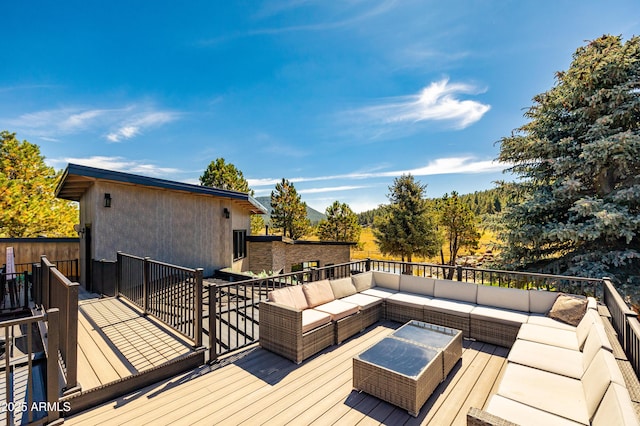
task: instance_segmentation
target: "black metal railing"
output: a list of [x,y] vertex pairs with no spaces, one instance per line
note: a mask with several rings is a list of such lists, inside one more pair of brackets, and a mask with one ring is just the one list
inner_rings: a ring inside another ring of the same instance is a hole
[[438,279],[448,279],[486,285],[524,289],[533,289],[564,292],[574,294],[578,294],[596,297],[600,299],[603,297],[603,280],[601,279],[524,272],[486,269],[457,266],[422,263],[413,263],[383,260],[367,260],[370,266],[368,270],[374,270],[402,274],[410,274],[418,276],[431,277]]
[[126,254],[119,252],[117,256],[117,294],[127,299],[141,309],[146,314],[150,314],[174,330],[178,332],[193,342],[194,347],[200,347],[202,343],[203,297],[203,269],[191,269]]
[[[3,339],[0,350],[4,355],[0,364],[4,371],[3,375],[4,385],[0,392],[3,396],[2,401],[4,407],[0,412],[0,422],[7,425],[49,423],[59,419],[60,414],[58,409],[59,393],[58,365],[59,329],[59,309],[51,309],[44,314],[0,322],[0,334]],[[39,337],[39,322],[46,323],[49,330],[44,347]]]
[[327,279],[336,279],[348,277],[355,273],[367,271],[367,260],[354,262],[266,277],[251,279],[244,281],[225,284],[211,284],[208,288],[209,319],[208,323],[209,347],[209,359],[214,360],[221,355],[254,343],[258,340],[259,314],[259,302],[267,298],[268,292],[278,288]]
[[589,278],[472,268],[456,266],[367,259],[315,269],[225,284],[210,285],[208,289],[209,320],[208,325],[210,360],[214,360],[221,355],[254,343],[259,339],[259,302],[266,299],[269,291],[277,288],[326,279],[336,279],[367,271],[382,271],[400,274],[410,274],[441,279],[450,279],[480,284],[525,289],[535,289],[551,291],[560,291],[569,293],[603,297],[603,280]]

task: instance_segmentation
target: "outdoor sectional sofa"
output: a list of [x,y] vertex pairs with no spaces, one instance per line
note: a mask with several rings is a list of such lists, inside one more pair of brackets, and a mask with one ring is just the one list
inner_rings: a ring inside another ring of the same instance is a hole
[[403,322],[418,320],[462,330],[464,337],[511,348],[507,365],[496,394],[490,399],[486,412],[472,407],[468,415],[468,423],[473,425],[526,423],[535,424],[603,424],[604,420],[618,424],[637,424],[631,401],[615,359],[594,299],[588,298],[586,312],[576,327],[549,317],[547,313],[557,305],[558,293],[545,291],[515,289],[373,271],[337,280],[326,280],[275,290],[269,293],[269,299],[260,303],[260,345],[297,363],[334,344],[338,344],[381,319]]

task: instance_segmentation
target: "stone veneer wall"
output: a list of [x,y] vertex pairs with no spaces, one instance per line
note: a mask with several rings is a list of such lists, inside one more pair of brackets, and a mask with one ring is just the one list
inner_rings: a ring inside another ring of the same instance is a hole
[[350,261],[350,245],[330,243],[296,241],[295,243],[283,241],[249,241],[249,270],[256,273],[264,271],[280,272],[281,270],[285,273],[291,272],[291,266],[294,264],[311,261],[319,261],[320,267],[330,264],[335,264],[346,263]]

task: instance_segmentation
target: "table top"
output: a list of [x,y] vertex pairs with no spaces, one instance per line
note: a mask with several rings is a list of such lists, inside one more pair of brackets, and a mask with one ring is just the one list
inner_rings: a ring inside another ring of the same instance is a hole
[[432,360],[436,358],[439,352],[438,350],[415,344],[402,340],[391,337],[387,337],[357,356],[358,359],[387,369],[409,377],[417,377],[421,372]]
[[455,337],[461,331],[450,328],[414,320],[407,323],[395,331],[391,336],[400,339],[408,341],[412,343],[422,345],[436,349],[444,349]]
[[360,360],[395,372],[410,377],[417,377],[455,337],[461,331],[417,321],[410,321],[390,335],[355,357]]

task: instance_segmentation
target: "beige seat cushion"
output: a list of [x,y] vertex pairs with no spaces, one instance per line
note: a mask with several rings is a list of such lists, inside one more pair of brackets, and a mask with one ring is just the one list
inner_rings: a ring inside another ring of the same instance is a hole
[[335,299],[335,297],[329,281],[330,280],[324,280],[318,281],[302,285],[302,289],[306,298],[308,306],[311,308],[322,304],[327,303]]
[[419,308],[425,308],[423,307],[433,299],[426,296],[399,292],[399,293],[394,294],[387,299],[387,303],[395,303],[401,305]]
[[493,395],[489,401],[486,412],[522,426],[537,426],[546,425],[569,426],[575,426],[580,424],[530,406],[498,395]]
[[590,417],[584,392],[582,382],[578,380],[509,362],[506,368],[497,393],[501,396],[568,419],[584,424],[589,424]]
[[527,323],[530,324],[534,324],[542,326],[549,327],[557,328],[571,331],[576,332],[576,327],[553,319],[546,316],[546,314],[540,313],[530,314]]
[[307,309],[302,312],[302,332],[305,333],[316,328],[326,324],[331,323],[331,317],[328,313],[318,311],[314,309]]
[[521,325],[517,338],[575,350],[581,350],[584,343],[588,335],[592,324],[597,323],[602,324],[602,320],[595,310],[590,310],[585,315],[574,331],[528,323]]
[[280,304],[300,310],[304,310],[309,307],[305,295],[301,286],[291,286],[287,287],[284,287],[280,289],[274,290],[268,293],[268,300]]
[[542,314],[547,314],[550,310],[559,294],[558,292],[547,291],[543,290],[529,290],[529,309],[531,313]]
[[615,383],[611,383],[603,399],[600,404],[592,421],[592,426],[628,425],[638,425],[638,420],[631,402],[629,393],[625,387]]
[[518,326],[527,322],[528,318],[528,312],[516,311],[493,307],[481,306],[476,306],[470,313],[470,319],[475,319],[486,320],[508,325]]
[[548,314],[549,317],[562,322],[575,326],[577,326],[587,311],[587,300],[566,295],[560,294],[557,298]]
[[434,287],[434,297],[438,299],[446,299],[475,304],[477,300],[477,293],[479,285],[477,284],[447,280],[436,279]]
[[517,339],[526,340],[569,349],[579,351],[580,347],[578,340],[574,331],[559,329],[560,328],[547,327],[528,323],[522,325],[517,335]]
[[332,321],[337,321],[344,318],[359,312],[360,306],[356,304],[345,302],[341,300],[333,300],[333,301],[317,306],[313,309],[330,314]]
[[465,317],[469,318],[471,311],[477,306],[474,304],[451,300],[434,298],[426,305],[425,309],[430,311]]
[[477,304],[483,306],[500,308],[515,311],[521,311],[527,314],[529,313],[529,292],[526,290],[522,290],[514,288],[509,288],[483,285],[479,285],[477,289]]
[[583,353],[579,351],[544,344],[525,340],[517,340],[509,351],[508,361],[514,363],[565,376],[579,380],[584,373],[583,364]]
[[384,288],[376,287],[362,291],[360,294],[362,294],[377,297],[382,299],[386,299],[396,293],[398,292],[396,291]]
[[367,295],[362,293],[359,293],[352,295],[339,300],[341,300],[348,303],[352,303],[357,305],[361,307],[361,310],[370,308],[374,306],[379,305],[383,303],[383,299],[373,296]]
[[402,292],[417,294],[432,297],[434,293],[435,280],[432,278],[413,276],[415,275],[404,275],[404,274],[400,276],[399,289]]
[[335,280],[330,280],[330,284],[333,292],[336,299],[340,299],[357,293],[357,289],[353,283],[351,277],[344,278]]

